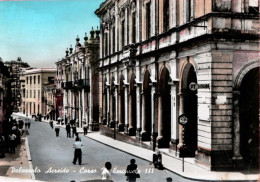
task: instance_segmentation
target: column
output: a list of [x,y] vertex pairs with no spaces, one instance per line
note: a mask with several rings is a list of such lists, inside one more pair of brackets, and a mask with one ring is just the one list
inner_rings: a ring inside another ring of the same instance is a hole
[[142,93],[142,141],[148,141],[151,139],[146,137],[149,137],[147,136],[146,125],[146,114],[145,109],[146,111],[146,105],[147,107],[145,100],[145,93]]
[[233,103],[234,101],[233,108],[233,119],[234,123],[233,128],[234,133],[233,142],[233,155],[232,159],[234,160],[236,165],[241,165],[243,159],[240,153],[240,128],[239,111],[239,100],[240,92],[238,91],[234,91],[233,94]]
[[107,124],[106,113],[106,106],[107,108],[106,101],[106,93],[107,95],[106,91],[107,90],[105,90],[102,95],[103,96],[102,99],[102,104],[103,108],[102,106],[103,114],[102,118],[103,116],[102,121],[103,123],[101,124],[106,125]]
[[[81,92],[82,98],[82,118],[83,122],[87,122],[86,121],[85,116],[85,97],[84,90],[83,88]],[[84,124],[85,124],[86,123],[84,123]]]
[[129,134],[128,133],[129,122],[128,117],[129,114],[128,109],[129,109],[128,106],[128,89],[126,85],[124,91],[126,92],[124,93],[125,99],[125,133]]
[[114,128],[114,114],[115,114],[113,109],[114,107],[114,95],[113,88],[110,88],[111,90],[109,97],[110,95],[110,101],[109,105],[110,109],[110,119],[109,126],[110,128]]
[[157,140],[159,140],[163,139],[163,114],[162,99],[162,95],[159,95],[158,100],[158,135]]
[[129,135],[133,136],[132,135],[133,131],[132,120],[132,96],[130,92],[128,94],[129,102],[128,103],[129,113],[128,111],[129,115],[129,118],[128,116],[129,120],[129,128],[128,126],[129,130]]
[[179,134],[177,118],[178,114],[176,103],[177,105],[177,98],[176,87],[177,85],[175,84],[173,85],[171,85],[171,112],[172,110],[171,115],[171,127],[172,125],[171,134],[171,142],[175,144],[178,142],[179,136],[178,136]]
[[92,69],[89,69],[89,83],[90,81],[89,85],[90,83],[89,99],[88,98],[89,102],[89,112],[88,110],[89,116],[89,130],[92,131],[93,129],[93,95],[92,91],[93,93],[92,86]]
[[115,128],[119,129],[118,128],[118,93],[117,89],[118,89],[116,86],[114,94],[115,104],[115,119],[114,117],[115,121]]
[[110,119],[110,101],[109,96],[110,96],[109,92],[109,88],[107,88],[107,103],[106,101],[107,105],[107,110],[106,115],[107,113],[106,117],[107,121],[107,125],[109,125]]
[[[179,95],[179,115],[185,114],[184,113],[184,95],[185,94],[181,93]],[[179,141],[178,148],[182,148],[183,146],[183,137],[182,132],[183,128],[180,124],[179,127]]]
[[121,92],[123,91],[119,91],[118,94],[118,111],[117,109],[118,115],[118,122],[119,120],[118,126],[118,130],[121,131],[123,130],[123,125],[122,118],[123,120],[122,115],[121,113],[123,112],[121,112],[122,108],[121,104],[122,100],[120,99],[122,99]]
[[137,122],[136,125],[137,123],[136,128],[137,132],[136,134],[138,135],[136,135],[140,140],[141,136],[141,128],[142,130],[141,125],[141,108],[140,108],[142,101],[141,103],[140,94],[140,86],[137,86],[136,89],[136,118],[137,116],[136,121]]

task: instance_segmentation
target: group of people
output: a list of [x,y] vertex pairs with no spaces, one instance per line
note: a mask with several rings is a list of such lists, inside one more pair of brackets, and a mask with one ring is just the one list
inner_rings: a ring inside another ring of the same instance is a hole
[[3,133],[0,133],[0,158],[4,158],[5,157],[5,153],[10,153],[14,154],[15,153],[15,149],[17,146],[17,145],[21,144],[21,137],[25,132],[25,134],[29,134],[28,129],[30,129],[30,120],[26,118],[24,122],[21,118],[17,119],[10,117],[8,121],[4,121],[3,123],[5,130],[3,130]]
[[[140,176],[140,175],[138,171],[137,164],[135,164],[135,159],[132,159],[131,158],[130,163],[127,167],[125,175],[126,176],[126,180],[130,182],[136,182],[136,179],[141,177]],[[112,178],[110,170],[111,170],[112,166],[111,162],[107,162],[106,161],[104,169],[103,167],[101,173],[101,179],[103,180],[107,180],[112,181]]]

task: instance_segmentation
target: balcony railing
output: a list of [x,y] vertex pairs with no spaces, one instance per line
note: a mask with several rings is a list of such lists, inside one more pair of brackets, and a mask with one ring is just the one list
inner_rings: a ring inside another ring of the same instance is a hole
[[89,89],[90,88],[90,84],[88,79],[80,79],[79,81],[78,79],[77,86],[80,88],[84,88]]
[[68,82],[63,82],[61,86],[63,87],[61,88],[68,89],[72,89],[74,85],[72,81]]

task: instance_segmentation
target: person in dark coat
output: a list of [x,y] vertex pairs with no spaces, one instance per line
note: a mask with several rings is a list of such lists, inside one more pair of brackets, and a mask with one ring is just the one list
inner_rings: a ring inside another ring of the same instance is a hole
[[71,130],[70,123],[68,123],[66,124],[67,138],[70,138],[71,136]]
[[57,138],[59,135],[59,133],[60,129],[57,125],[55,128],[56,136]]
[[72,137],[74,137],[74,133],[76,136],[77,131],[76,133],[76,128],[75,123],[72,127]]
[[135,163],[135,159],[131,159],[130,161],[130,165],[128,165],[126,171],[125,176],[127,176],[127,179],[126,180],[130,182],[136,182],[136,178],[140,178],[140,174],[138,172],[137,165]]
[[155,168],[157,168],[161,170],[164,168],[162,164],[162,156],[159,150],[157,153],[153,154],[153,163]]
[[49,122],[52,129],[53,129],[53,121],[52,120]]

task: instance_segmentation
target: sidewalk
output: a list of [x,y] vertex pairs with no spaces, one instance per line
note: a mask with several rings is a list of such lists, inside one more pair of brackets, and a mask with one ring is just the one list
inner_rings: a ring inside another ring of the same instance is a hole
[[17,180],[13,178],[25,179],[27,180],[33,178],[32,173],[29,172],[18,172],[18,170],[26,170],[28,171],[30,168],[29,154],[28,147],[27,137],[23,135],[21,144],[16,147],[16,149],[15,154],[6,153],[5,156],[5,158],[1,158],[0,165],[0,181],[8,181],[8,177],[10,181],[15,181]]
[[[194,165],[192,158],[185,158],[184,168],[184,172],[182,172],[182,158],[175,158],[165,154],[164,155],[165,151],[163,149],[159,151],[161,151],[163,160],[163,164],[165,168],[183,177],[190,179],[201,181],[253,181],[251,180],[258,181],[259,179],[259,174],[257,170],[252,174],[245,170],[243,171],[233,171],[227,172],[209,171]],[[87,137],[94,140],[104,144],[135,156],[146,160],[152,162],[153,151],[116,140],[112,138],[102,135],[98,132],[88,132]],[[83,133],[83,129],[78,127],[76,132]],[[26,116],[20,113],[16,113],[15,115]],[[46,119],[41,121],[43,122],[50,123]],[[54,126],[56,126],[58,122],[54,121]],[[65,128],[65,125],[57,125],[64,128]]]
[[[247,174],[247,171],[233,172],[223,172],[209,171],[191,164],[191,159],[185,157],[184,172],[182,172],[182,158],[176,158],[163,154],[163,150],[162,153],[163,164],[165,168],[183,177],[190,179],[194,179],[200,181],[221,181],[225,180],[232,181],[236,181],[259,180],[259,173],[253,174]],[[146,149],[129,144],[119,141],[103,135],[99,134],[99,132],[91,132],[93,133],[88,133],[87,137],[104,144],[117,149],[146,160],[152,162],[152,156],[154,152],[151,150]]]

